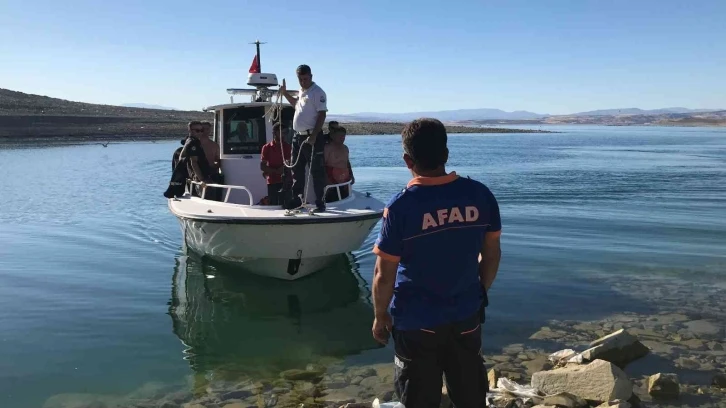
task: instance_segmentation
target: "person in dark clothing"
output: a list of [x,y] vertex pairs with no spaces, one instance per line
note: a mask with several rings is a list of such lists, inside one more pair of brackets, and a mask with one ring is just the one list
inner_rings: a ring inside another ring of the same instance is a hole
[[181,159],[181,155],[186,139],[181,140],[182,147],[177,148],[174,152],[172,158],[172,173],[168,188],[163,194],[166,198],[180,197],[184,194],[186,181],[189,176],[186,164],[183,163]]
[[385,345],[391,333],[394,341],[394,386],[402,404],[407,407],[432,408],[440,405],[443,373],[452,403],[458,408],[485,408],[488,382],[481,350],[481,324],[485,321],[484,311],[488,301],[487,293],[496,277],[501,255],[500,247],[501,221],[497,202],[491,191],[482,183],[446,172],[445,165],[448,159],[447,137],[444,125],[436,119],[418,119],[407,125],[402,132],[403,158],[413,177],[406,187],[392,198],[384,209],[381,229],[373,250],[376,255],[372,292],[374,307],[373,337]]

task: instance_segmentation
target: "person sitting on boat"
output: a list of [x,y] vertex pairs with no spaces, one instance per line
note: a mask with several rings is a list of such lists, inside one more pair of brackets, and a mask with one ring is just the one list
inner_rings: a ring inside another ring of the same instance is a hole
[[268,205],[282,205],[281,199],[283,186],[283,181],[289,175],[283,162],[283,154],[284,160],[290,162],[291,158],[291,145],[281,139],[282,130],[281,123],[278,122],[273,125],[272,131],[273,135],[273,140],[262,147],[260,168],[267,181],[268,197]]
[[[206,183],[214,183],[213,175],[210,164],[208,162],[201,143],[200,139],[203,131],[203,127],[200,121],[191,121],[188,125],[189,134],[187,138],[183,149],[180,155],[180,160],[186,160],[189,175],[194,181]],[[196,188],[197,195],[201,196],[202,188]]]
[[[331,130],[331,142],[325,145],[324,152],[324,157],[328,184],[331,185],[343,183],[350,181],[354,184],[354,179],[351,165],[349,159],[349,148],[344,144],[346,135],[346,129],[340,126]],[[339,199],[337,188],[329,188],[326,197],[326,202],[332,202]],[[349,186],[340,187],[340,200],[349,196]]]
[[[211,177],[215,183],[224,184],[223,177],[221,171],[220,150],[219,145],[210,139],[212,128],[212,124],[208,121],[203,121],[201,122],[203,129],[202,136],[199,138],[204,152],[211,169],[212,174]],[[207,189],[206,197],[210,199],[214,199],[218,201],[222,201],[222,195],[225,190],[221,188],[209,187]]]
[[328,132],[324,134],[326,144],[330,142],[333,130],[339,127],[339,123],[336,121],[330,121],[328,124]]
[[[313,188],[316,198],[316,212],[325,211],[324,196],[324,191],[326,184],[323,153],[325,142],[322,130],[327,110],[327,99],[325,91],[312,80],[311,68],[307,65],[300,65],[296,70],[297,77],[301,88],[298,93],[299,97],[295,98],[287,92],[285,79],[278,90],[295,109],[293,120],[293,127],[295,134],[293,140],[292,157],[297,158],[293,171],[292,199],[284,205],[286,209],[298,208],[301,204],[299,197],[305,192],[306,173],[306,166],[310,164],[310,171],[313,181]],[[298,154],[301,150],[302,153],[298,160]]]
[[206,158],[212,169],[213,173],[219,173],[220,169],[220,150],[219,145],[210,139],[212,128],[212,124],[208,121],[203,121],[201,122],[203,129],[202,136],[200,139],[200,141],[204,150]]

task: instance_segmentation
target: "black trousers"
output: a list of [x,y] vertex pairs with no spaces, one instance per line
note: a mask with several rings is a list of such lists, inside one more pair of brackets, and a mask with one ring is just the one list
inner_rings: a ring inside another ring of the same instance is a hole
[[299,151],[302,150],[299,160],[293,168],[293,180],[292,191],[294,199],[299,195],[304,195],[307,173],[305,170],[306,165],[310,163],[310,169],[316,200],[315,205],[322,206],[324,202],[324,198],[323,194],[327,181],[324,165],[324,148],[325,144],[323,132],[320,132],[316,139],[314,153],[311,145],[303,142],[308,136],[297,134],[293,137],[292,150],[292,161],[296,160]]
[[488,380],[481,349],[481,319],[479,313],[463,321],[423,330],[399,331],[394,328],[392,333],[395,347],[395,390],[404,406],[418,408],[438,408],[441,401],[442,373],[445,377],[449,396],[455,408],[486,408],[486,394],[488,390]]
[[279,183],[269,184],[267,185],[269,205],[282,205],[282,193],[281,191],[283,187],[283,183],[281,182]]

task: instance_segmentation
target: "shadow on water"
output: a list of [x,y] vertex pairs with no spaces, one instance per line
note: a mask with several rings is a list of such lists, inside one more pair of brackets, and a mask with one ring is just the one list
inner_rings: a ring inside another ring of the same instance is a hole
[[305,369],[308,364],[325,365],[338,362],[344,357],[379,347],[369,335],[373,315],[369,290],[357,271],[357,265],[352,255],[342,255],[329,267],[305,278],[288,282],[241,272],[232,266],[201,261],[193,256],[182,255],[177,257],[172,286],[172,298],[169,309],[175,334],[185,346],[184,354],[196,376],[204,376],[233,381],[248,379],[256,380],[278,378],[281,371],[292,369]]

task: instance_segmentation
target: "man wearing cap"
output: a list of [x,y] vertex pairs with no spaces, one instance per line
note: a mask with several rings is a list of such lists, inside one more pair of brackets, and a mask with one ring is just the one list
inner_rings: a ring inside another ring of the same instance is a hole
[[306,176],[305,167],[309,163],[316,200],[316,211],[325,211],[324,196],[323,192],[326,185],[326,177],[324,165],[324,146],[325,142],[322,129],[326,117],[327,105],[326,95],[323,89],[313,82],[311,70],[308,65],[300,65],[296,70],[297,77],[301,88],[296,99],[287,92],[285,79],[280,87],[280,91],[295,109],[293,120],[293,128],[295,132],[292,148],[292,161],[296,160],[300,156],[293,168],[293,182],[292,191],[294,196],[292,201],[284,204],[285,208],[295,208],[301,205],[299,197],[305,189]]

